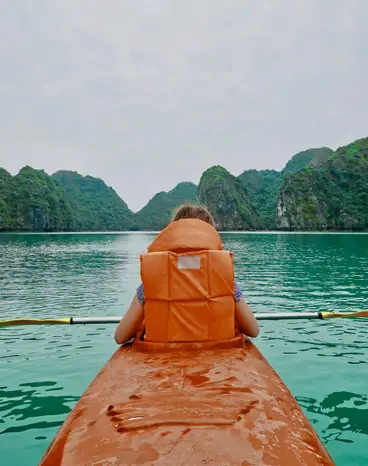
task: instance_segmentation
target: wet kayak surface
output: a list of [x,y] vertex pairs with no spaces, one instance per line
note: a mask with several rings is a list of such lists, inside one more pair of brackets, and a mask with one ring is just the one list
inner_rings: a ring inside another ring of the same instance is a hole
[[[127,465],[144,464],[171,465],[207,464],[250,465],[275,465],[332,466],[333,462],[289,391],[251,342],[246,342],[244,348],[182,350],[180,343],[168,352],[162,352],[162,345],[143,343],[122,348],[116,352],[87,390],[70,414],[48,450],[40,466],[86,466],[92,464]],[[147,346],[154,349],[158,346],[161,351],[147,352]]]
[[[139,283],[139,255],[153,239],[153,233],[128,233],[124,234],[38,234],[0,235],[0,307],[3,318],[17,317],[122,315]],[[112,338],[114,330],[113,326],[98,326],[2,328],[0,335],[0,464],[15,466],[22,464],[37,465],[56,433],[79,398],[117,348]],[[337,466],[359,466],[368,463],[366,444],[368,432],[366,420],[368,409],[367,393],[368,379],[368,326],[361,321],[336,321],[262,322],[260,336],[255,343],[295,396]],[[368,295],[368,236],[349,234],[260,234],[239,233],[222,235],[226,247],[234,251],[236,277],[250,305],[256,312],[345,311],[367,308]]]

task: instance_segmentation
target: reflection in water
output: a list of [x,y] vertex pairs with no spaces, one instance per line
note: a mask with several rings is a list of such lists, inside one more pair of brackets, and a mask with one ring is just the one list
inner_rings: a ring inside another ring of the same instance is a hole
[[353,440],[344,437],[343,433],[350,432],[368,435],[368,396],[342,391],[344,392],[335,392],[328,395],[320,402],[312,398],[296,397],[299,404],[308,412],[315,414],[326,416],[332,419],[327,428],[323,429],[321,437],[327,442],[329,440],[336,440],[353,444]]
[[[34,382],[19,384],[19,388],[15,390],[7,389],[7,387],[0,387],[0,409],[1,421],[9,426],[4,429],[0,430],[0,434],[23,432],[32,429],[40,429],[60,426],[67,415],[78,398],[74,396],[57,396],[47,395],[45,392],[52,391],[62,390],[62,387],[56,387],[56,382],[46,381],[44,382]],[[44,418],[42,421],[34,422],[36,418]],[[39,388],[45,388],[44,393],[37,390]],[[50,420],[50,416],[53,419],[58,416],[58,420]]]

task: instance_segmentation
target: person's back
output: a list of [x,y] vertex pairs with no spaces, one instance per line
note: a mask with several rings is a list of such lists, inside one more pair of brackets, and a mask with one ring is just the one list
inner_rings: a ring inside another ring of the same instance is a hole
[[237,328],[248,336],[256,336],[259,331],[258,324],[234,280],[232,253],[223,249],[221,239],[214,226],[214,219],[204,207],[187,205],[180,208],[169,225],[158,235],[148,248],[147,253],[141,256],[141,273],[142,283],[138,289],[129,309],[116,329],[115,336],[117,343],[122,343],[132,338],[144,322],[145,326],[145,340],[162,342],[197,341],[215,341],[233,338]]
[[147,253],[141,256],[141,275],[144,287],[145,299],[144,311],[146,323],[146,332],[145,339],[153,341],[211,341],[227,339],[235,336],[235,319],[234,278],[232,256],[230,252],[222,250],[221,240],[216,230],[210,225],[199,219],[182,219],[171,224],[151,243]]

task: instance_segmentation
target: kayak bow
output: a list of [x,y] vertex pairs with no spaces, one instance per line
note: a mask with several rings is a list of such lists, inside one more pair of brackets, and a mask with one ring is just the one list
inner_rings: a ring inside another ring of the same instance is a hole
[[39,466],[85,466],[93,464],[130,465],[142,464],[168,466],[193,465],[326,466],[333,466],[333,462],[293,396],[253,343],[240,337],[220,342],[192,343],[150,343],[139,339],[118,349],[84,393],[61,427],[42,460]]

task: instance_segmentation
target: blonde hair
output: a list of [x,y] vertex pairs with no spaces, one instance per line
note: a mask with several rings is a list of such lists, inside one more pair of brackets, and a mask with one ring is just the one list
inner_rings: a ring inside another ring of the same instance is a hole
[[203,221],[215,227],[215,222],[213,217],[209,211],[205,207],[198,205],[183,204],[174,213],[172,218],[172,222],[177,221],[181,219],[198,219]]

